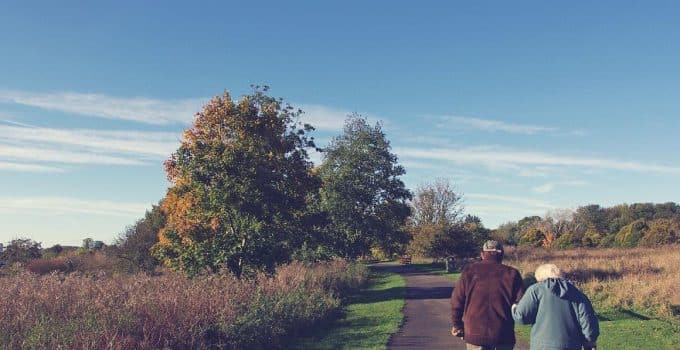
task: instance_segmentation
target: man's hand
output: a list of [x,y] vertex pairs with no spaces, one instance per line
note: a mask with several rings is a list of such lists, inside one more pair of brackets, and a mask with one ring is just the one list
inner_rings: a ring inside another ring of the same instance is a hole
[[583,349],[586,350],[592,350],[596,349],[596,342],[594,341],[590,342],[585,342],[583,345]]
[[464,334],[462,329],[458,329],[454,327],[452,327],[451,332],[452,335],[456,337],[463,337]]

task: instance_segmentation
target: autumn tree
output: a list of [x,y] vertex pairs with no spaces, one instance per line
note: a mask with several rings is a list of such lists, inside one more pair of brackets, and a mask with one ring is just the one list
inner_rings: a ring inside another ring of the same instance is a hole
[[211,100],[196,116],[193,126],[184,132],[180,147],[164,164],[171,185],[161,206],[167,220],[159,234],[159,243],[154,247],[155,254],[169,266],[192,273],[206,269],[216,271],[224,267],[239,275],[246,269],[272,268],[276,263],[287,261],[293,252],[304,243],[307,199],[309,193],[317,191],[319,183],[310,171],[307,149],[314,146],[313,139],[307,136],[314,129],[297,121],[301,112],[286,104],[282,100],[268,96],[266,87],[245,96],[239,101],[234,101],[228,92]]
[[356,257],[367,254],[371,248],[377,247],[388,253],[394,252],[406,243],[407,237],[403,226],[411,211],[406,201],[412,197],[399,177],[405,173],[404,168],[397,163],[397,157],[392,153],[390,144],[382,130],[381,124],[369,125],[365,118],[358,115],[352,115],[345,122],[343,134],[333,139],[330,145],[325,151],[324,159],[319,171],[322,180],[321,199],[321,207],[327,213],[329,222],[327,237],[332,248],[339,256]]

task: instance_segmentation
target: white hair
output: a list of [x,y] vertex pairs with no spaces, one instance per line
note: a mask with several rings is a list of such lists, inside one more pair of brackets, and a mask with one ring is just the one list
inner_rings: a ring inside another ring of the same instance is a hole
[[561,271],[556,265],[552,264],[543,264],[538,267],[535,272],[534,276],[538,282],[542,281],[549,278],[559,278],[563,276]]

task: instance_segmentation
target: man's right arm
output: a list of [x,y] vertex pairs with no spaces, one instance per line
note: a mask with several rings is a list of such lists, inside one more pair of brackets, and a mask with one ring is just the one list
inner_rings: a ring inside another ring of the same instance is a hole
[[514,273],[512,289],[513,287],[513,304],[518,304],[525,292],[525,289],[523,281],[520,272],[516,270],[515,269]]

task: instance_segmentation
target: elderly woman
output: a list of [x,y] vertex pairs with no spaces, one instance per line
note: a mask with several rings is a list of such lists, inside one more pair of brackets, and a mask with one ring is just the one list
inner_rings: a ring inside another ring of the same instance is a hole
[[543,264],[536,269],[535,276],[537,283],[529,287],[519,303],[512,306],[512,314],[515,321],[525,324],[532,324],[530,346],[530,350],[566,350],[595,349],[597,337],[599,336],[599,325],[590,301],[587,297],[570,282],[563,278],[562,274],[558,267],[552,264]]

